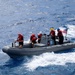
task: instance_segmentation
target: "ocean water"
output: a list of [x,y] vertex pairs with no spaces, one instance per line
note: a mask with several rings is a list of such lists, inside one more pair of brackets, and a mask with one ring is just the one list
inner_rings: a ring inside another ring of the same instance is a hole
[[2,52],[2,48],[7,45],[11,45],[12,41],[13,43],[16,38],[17,38],[17,34],[20,33],[22,33],[24,36],[24,40],[27,41],[28,41],[31,34],[34,33],[37,35],[40,32],[44,33],[49,34],[50,27],[54,27],[55,29],[61,26],[65,26],[68,27],[67,37],[71,39],[71,41],[75,42],[75,0],[36,0],[38,1],[34,0],[0,0],[0,75],[75,75],[75,48],[71,49],[67,50],[69,51],[64,51],[56,53],[52,52],[45,53],[38,55],[34,55],[30,57],[26,56],[12,59],[6,54]]

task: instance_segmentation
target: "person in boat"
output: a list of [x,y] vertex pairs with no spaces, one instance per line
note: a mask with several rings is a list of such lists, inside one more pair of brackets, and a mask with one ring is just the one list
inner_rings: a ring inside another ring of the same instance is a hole
[[35,43],[38,43],[36,41],[37,39],[35,35],[36,34],[32,34],[30,37],[30,44],[31,48],[33,48]]
[[35,44],[37,39],[35,35],[36,34],[32,34],[30,37],[30,39],[31,43]]
[[58,31],[57,35],[59,42],[59,44],[63,44],[63,42],[64,38],[61,30],[59,29],[56,30]]
[[42,42],[41,41],[42,33],[38,34],[38,43]]
[[50,29],[50,35],[52,40],[53,40],[55,46],[56,44],[56,40],[55,31],[53,27],[51,28]]
[[16,41],[15,40],[15,44],[17,42],[19,42],[19,47],[22,48],[23,46],[24,38],[22,34],[18,34],[18,37]]

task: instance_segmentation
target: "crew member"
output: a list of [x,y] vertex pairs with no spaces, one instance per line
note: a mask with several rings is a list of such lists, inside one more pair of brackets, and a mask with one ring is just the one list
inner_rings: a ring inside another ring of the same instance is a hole
[[33,44],[36,43],[37,38],[36,38],[35,34],[32,34],[30,37],[31,44],[32,42]]
[[59,44],[63,44],[63,42],[64,38],[61,30],[59,29],[57,29],[58,33],[57,32],[57,36],[59,40]]
[[55,31],[53,27],[50,29],[51,40],[52,39],[55,45],[56,45],[55,33]]
[[38,34],[38,43],[42,42],[41,41],[42,34],[40,34],[42,33]]
[[24,38],[22,34],[18,34],[18,37],[16,41],[15,40],[15,44],[17,42],[19,42],[19,47],[21,48],[23,46]]

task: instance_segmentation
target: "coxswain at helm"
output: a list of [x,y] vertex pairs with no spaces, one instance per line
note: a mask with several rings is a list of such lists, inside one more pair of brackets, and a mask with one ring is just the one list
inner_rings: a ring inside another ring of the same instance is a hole
[[54,42],[55,46],[56,44],[55,32],[54,28],[52,28],[54,27],[50,28],[50,32],[51,38]]

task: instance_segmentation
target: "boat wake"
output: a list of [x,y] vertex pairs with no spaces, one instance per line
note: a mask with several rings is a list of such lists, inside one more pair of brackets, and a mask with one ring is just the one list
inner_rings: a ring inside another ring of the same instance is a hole
[[[75,52],[69,53],[56,54],[52,52],[53,53],[45,53],[38,56],[33,56],[31,60],[30,59],[27,63],[23,64],[26,66],[27,70],[32,71],[34,71],[36,68],[41,67],[45,67],[51,65],[66,65],[66,63],[75,63]],[[71,58],[71,59],[70,60],[70,58]]]
[[67,25],[68,29],[69,29],[68,32],[67,36],[73,38],[75,38],[75,25]]

